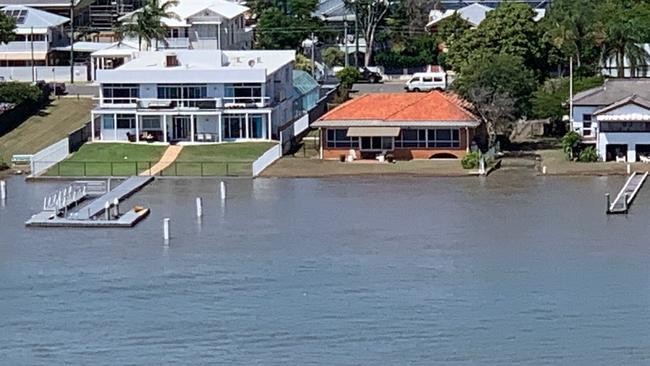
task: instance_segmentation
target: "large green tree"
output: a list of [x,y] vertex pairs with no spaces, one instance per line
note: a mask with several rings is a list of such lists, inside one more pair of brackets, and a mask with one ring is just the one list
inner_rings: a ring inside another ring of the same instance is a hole
[[482,59],[489,55],[496,53],[520,56],[527,67],[536,70],[542,70],[546,68],[545,55],[545,47],[542,41],[542,33],[540,28],[534,20],[535,13],[528,5],[514,2],[503,2],[495,10],[488,12],[484,21],[476,28],[467,30],[449,45],[449,52],[445,61],[454,69],[461,72],[476,59]]
[[16,27],[16,23],[14,18],[6,15],[4,12],[0,12],[0,43],[6,43],[13,40],[15,35],[14,31]]
[[496,133],[505,132],[511,127],[511,123],[517,118],[528,114],[530,110],[529,98],[536,87],[536,81],[534,73],[525,66],[523,58],[503,53],[495,53],[478,58],[474,57],[454,82],[453,86],[459,95],[471,102],[475,110],[486,123],[491,145],[496,141]]
[[377,33],[379,25],[383,22],[390,9],[393,4],[388,0],[346,0],[347,6],[354,11],[356,19],[358,20],[359,30],[366,43],[366,51],[364,55],[364,66],[369,66],[372,59]]
[[321,35],[323,25],[322,21],[311,15],[317,5],[317,0],[288,0],[281,6],[273,6],[266,3],[260,3],[256,4],[257,10],[262,12],[258,14],[257,21],[255,47],[263,49],[296,49],[300,47],[302,41],[308,38],[312,32]]

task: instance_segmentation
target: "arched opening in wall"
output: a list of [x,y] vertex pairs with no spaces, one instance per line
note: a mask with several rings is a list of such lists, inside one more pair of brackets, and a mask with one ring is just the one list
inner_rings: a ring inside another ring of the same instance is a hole
[[459,158],[455,155],[451,153],[436,153],[429,157],[429,159],[457,159]]

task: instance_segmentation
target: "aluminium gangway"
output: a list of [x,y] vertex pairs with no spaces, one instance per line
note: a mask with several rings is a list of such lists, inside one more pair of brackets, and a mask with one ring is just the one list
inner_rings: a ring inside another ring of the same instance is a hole
[[607,214],[623,214],[628,212],[629,208],[643,184],[648,176],[648,172],[643,173],[637,172],[633,172],[629,177],[620,191],[612,203],[610,204],[609,194],[606,195],[607,199]]

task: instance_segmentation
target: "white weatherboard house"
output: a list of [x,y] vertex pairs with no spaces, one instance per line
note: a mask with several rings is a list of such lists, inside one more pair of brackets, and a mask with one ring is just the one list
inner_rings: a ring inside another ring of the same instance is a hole
[[[196,49],[217,49],[234,50],[249,49],[252,39],[252,31],[245,26],[245,15],[249,10],[249,8],[227,0],[178,0],[177,4],[171,6],[168,10],[174,17],[160,19],[169,31],[164,41],[157,42],[151,48]],[[131,18],[133,14],[142,10],[137,10],[120,18],[123,22]]]
[[4,14],[14,18],[16,25],[14,39],[6,44],[0,44],[0,66],[20,66],[37,65],[52,65],[57,63],[53,53],[53,48],[58,46],[67,45],[68,39],[62,26],[70,20],[64,17],[26,6],[18,5],[11,5],[0,9]]
[[109,70],[97,70],[97,82],[100,86],[100,94],[97,107],[92,111],[91,121],[94,141],[158,141],[167,143],[182,142],[202,143],[244,140],[266,140],[277,139],[279,127],[294,119],[294,103],[299,97],[293,87],[293,63],[295,59],[295,51],[272,51],[168,50],[164,51],[140,52],[134,59],[115,69]]
[[573,97],[572,125],[573,129],[583,136],[583,143],[595,145],[601,159],[607,161],[623,160],[632,162],[644,159],[650,154],[650,79],[614,79],[605,81],[603,85],[577,94]]

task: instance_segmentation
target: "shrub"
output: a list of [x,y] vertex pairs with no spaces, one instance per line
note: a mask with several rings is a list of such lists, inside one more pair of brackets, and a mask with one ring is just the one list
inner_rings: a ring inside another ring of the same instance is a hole
[[360,74],[359,70],[353,67],[344,68],[336,73],[336,76],[339,80],[341,87],[349,90],[355,82],[361,78],[361,74]]
[[566,156],[567,160],[573,160],[575,157],[575,152],[578,145],[581,140],[581,136],[577,132],[573,131],[569,131],[562,137],[560,141]]
[[345,64],[345,53],[339,49],[335,47],[330,47],[322,50],[322,57],[323,61],[327,66],[332,67],[339,65]]
[[481,157],[479,152],[477,151],[473,151],[468,153],[462,158],[461,162],[461,166],[465,169],[475,169],[479,167],[479,162]]
[[583,162],[595,162],[599,160],[599,157],[597,152],[594,146],[590,146],[586,148],[585,148],[580,152],[578,157],[578,161]]
[[3,83],[0,83],[0,102],[20,104],[24,102],[31,103],[37,102],[42,97],[42,90],[38,86],[27,83],[15,82],[7,82]]

